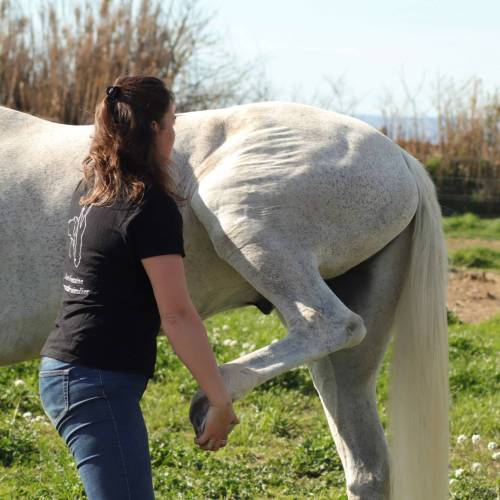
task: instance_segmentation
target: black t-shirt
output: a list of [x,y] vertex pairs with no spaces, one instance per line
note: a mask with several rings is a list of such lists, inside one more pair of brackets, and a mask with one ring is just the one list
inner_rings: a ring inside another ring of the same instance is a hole
[[161,324],[159,313],[151,284],[140,259],[151,256],[167,254],[179,254],[185,256],[183,244],[182,217],[175,200],[156,185],[148,184],[141,201],[134,203],[127,202],[121,195],[111,206],[79,205],[78,201],[84,190],[84,182],[80,181],[72,196],[68,220],[66,254],[63,272],[63,288],[61,310],[40,354],[46,356],[91,367],[146,374],[150,379],[154,373],[156,358],[156,340]]

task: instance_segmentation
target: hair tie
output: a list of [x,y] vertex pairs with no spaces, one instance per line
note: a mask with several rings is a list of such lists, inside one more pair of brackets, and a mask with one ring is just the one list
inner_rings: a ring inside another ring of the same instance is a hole
[[110,100],[114,102],[118,100],[118,98],[121,94],[121,87],[117,86],[109,86],[106,88],[106,92]]

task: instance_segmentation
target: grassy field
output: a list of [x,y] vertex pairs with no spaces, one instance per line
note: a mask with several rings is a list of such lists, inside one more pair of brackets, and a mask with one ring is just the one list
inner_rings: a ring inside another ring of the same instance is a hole
[[448,237],[470,238],[479,238],[487,240],[500,240],[500,218],[495,218],[491,219],[481,218],[471,212],[460,216],[448,217],[444,218],[444,228],[445,232]]
[[[188,418],[189,399],[196,386],[189,373],[173,353],[165,337],[160,337],[157,375],[149,386],[141,403],[148,426],[154,473],[154,483],[158,498],[345,498],[342,468],[307,369],[297,369],[263,385],[234,405],[242,423],[231,433],[228,447],[214,454],[200,450],[192,444],[193,434]],[[488,442],[500,443],[498,373],[495,359],[500,347],[500,315],[479,325],[450,324],[450,344],[452,404],[451,415],[451,491],[456,499],[497,499],[500,456],[492,458],[500,449],[488,449]],[[40,406],[37,391],[37,360],[2,368],[0,378],[3,390],[0,397],[0,498],[67,499],[84,498],[72,457],[62,441],[47,421]],[[219,362],[226,362],[284,335],[283,328],[274,314],[265,317],[251,307],[212,317],[206,324]],[[386,423],[385,414],[387,367],[386,360],[378,382],[379,403],[384,427]],[[474,445],[471,435],[481,435]]]
[[[163,335],[159,340],[156,377],[150,383],[141,404],[148,426],[157,498],[232,498],[236,499],[283,498],[346,499],[342,467],[327,426],[323,411],[307,369],[302,368],[291,371],[259,387],[234,406],[242,423],[231,433],[228,446],[215,454],[204,452],[193,444],[193,433],[188,417],[189,401],[197,385],[174,353]],[[451,497],[457,499],[495,499],[499,497],[500,448],[493,443],[500,445],[500,403],[498,353],[500,349],[500,314],[478,325],[462,324],[450,315],[451,459],[449,475]],[[0,499],[79,499],[84,495],[72,457],[44,414],[38,398],[38,360],[0,368]],[[265,317],[252,306],[212,317],[205,322],[215,352],[220,363],[229,361],[284,336],[285,332],[275,313]],[[498,222],[467,222],[467,215],[445,223],[446,233],[461,237],[482,238],[487,223],[489,233],[498,234]],[[379,408],[383,425],[386,426],[387,355],[378,382]]]
[[460,267],[482,269],[500,269],[500,251],[493,249],[478,246],[469,248],[460,249],[450,253],[450,263],[456,267]]
[[[478,216],[469,213],[461,216],[450,217],[444,218],[444,228],[450,250],[449,251],[449,264],[455,267],[496,270],[500,269],[500,218],[490,219],[479,218]],[[477,242],[481,243],[479,246]]]

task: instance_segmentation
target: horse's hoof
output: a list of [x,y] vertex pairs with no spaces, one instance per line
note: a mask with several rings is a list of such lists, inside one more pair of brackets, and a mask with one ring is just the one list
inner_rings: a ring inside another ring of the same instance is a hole
[[191,401],[189,413],[189,417],[194,429],[196,436],[198,436],[203,432],[208,411],[209,407],[209,403],[208,399],[204,393],[200,390],[198,390],[193,397]]

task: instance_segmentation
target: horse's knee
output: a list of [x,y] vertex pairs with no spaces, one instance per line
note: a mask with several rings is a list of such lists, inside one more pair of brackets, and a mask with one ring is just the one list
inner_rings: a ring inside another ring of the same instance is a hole
[[340,349],[349,349],[359,344],[364,338],[366,334],[366,329],[362,318],[355,313],[349,310],[340,311],[335,308],[327,312],[319,308],[313,308],[297,302],[298,312],[286,318],[286,325],[288,329],[288,335],[298,341],[303,341],[307,342],[309,346],[315,346],[315,350],[322,356],[338,351]]

